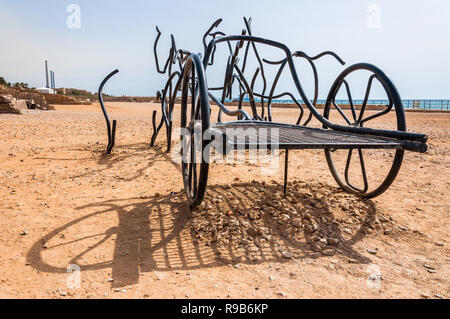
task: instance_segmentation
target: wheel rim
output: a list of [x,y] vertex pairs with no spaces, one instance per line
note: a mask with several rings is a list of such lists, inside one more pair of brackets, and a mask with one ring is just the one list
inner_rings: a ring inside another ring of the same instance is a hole
[[[377,67],[367,64],[358,64],[347,69],[337,78],[330,91],[324,111],[324,117],[330,120],[332,108],[337,112],[337,117],[347,125],[369,127],[383,116],[389,115],[391,110],[395,108],[395,114],[396,118],[395,129],[399,131],[406,131],[406,125],[403,106],[399,95],[395,87],[386,75]],[[328,166],[334,178],[340,187],[347,192],[367,198],[372,198],[380,195],[386,191],[395,179],[401,167],[405,150],[397,149],[392,154],[385,150],[368,150],[356,148],[345,151],[346,155],[332,154],[337,152],[326,148],[325,153]],[[364,71],[370,73],[360,108],[357,108],[348,79],[359,71]],[[380,88],[386,95],[388,102],[383,109],[372,112],[368,110],[367,104],[375,83],[379,84]],[[370,156],[375,163],[387,154],[393,158],[391,164],[378,166],[376,172],[367,172],[368,166],[366,162]],[[350,103],[349,110],[343,110],[335,100],[341,89]],[[359,169],[359,185],[355,185],[353,173]],[[356,159],[358,168],[353,169],[352,164]],[[338,161],[346,165],[336,165]]]
[[207,182],[209,166],[209,154],[204,151],[208,143],[204,136],[210,125],[209,118],[209,102],[207,96],[206,84],[203,71],[200,60],[194,55],[186,62],[183,74],[182,91],[181,124],[181,150],[183,183],[188,201],[191,208],[198,206],[204,198]]

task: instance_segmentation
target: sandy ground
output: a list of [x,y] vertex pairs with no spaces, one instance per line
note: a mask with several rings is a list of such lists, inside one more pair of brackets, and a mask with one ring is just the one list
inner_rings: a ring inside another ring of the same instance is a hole
[[[109,103],[111,117],[118,120],[117,146],[111,155],[103,155],[106,141],[105,125],[98,106],[56,106],[57,110],[23,115],[0,115],[0,298],[449,298],[449,282],[449,170],[450,114],[407,113],[408,130],[430,134],[429,151],[425,154],[407,153],[398,178],[385,194],[373,200],[363,200],[344,193],[338,188],[329,171],[322,151],[291,151],[289,197],[281,197],[283,177],[283,157],[278,172],[267,174],[259,164],[211,164],[208,194],[203,208],[191,215],[182,192],[180,168],[165,151],[165,131],[161,131],[156,148],[149,149],[151,114],[156,105],[143,104]],[[376,180],[392,157],[391,151],[376,151],[367,159],[368,173]],[[275,110],[277,120],[295,122],[297,114],[295,110]],[[395,117],[390,114],[378,124],[388,128]]]

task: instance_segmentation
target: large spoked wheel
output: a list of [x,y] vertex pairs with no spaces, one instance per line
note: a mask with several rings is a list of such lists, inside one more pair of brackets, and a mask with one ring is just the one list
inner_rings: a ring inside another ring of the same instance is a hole
[[[376,128],[381,128],[402,131],[406,131],[405,113],[402,102],[397,90],[385,73],[375,66],[363,63],[354,65],[345,70],[337,79],[330,90],[324,110],[324,117],[335,123],[343,125]],[[330,170],[334,178],[340,187],[347,192],[366,198],[373,198],[382,194],[388,189],[395,179],[401,167],[405,151],[401,149],[392,150],[378,149],[357,149],[346,150],[325,150],[326,159]],[[355,92],[365,93],[361,100],[355,100],[352,95],[351,83],[362,84]],[[367,104],[372,94],[380,101],[377,106],[371,106]],[[339,104],[347,103],[344,101],[339,102],[338,97],[349,101],[349,106],[345,108]]]
[[210,108],[206,80],[202,63],[197,55],[192,54],[186,62],[183,73],[182,84],[181,119],[181,141],[182,173],[184,186],[190,207],[193,209],[201,203],[204,197],[207,185],[210,153],[205,151],[209,142],[205,137],[205,132],[210,128]]

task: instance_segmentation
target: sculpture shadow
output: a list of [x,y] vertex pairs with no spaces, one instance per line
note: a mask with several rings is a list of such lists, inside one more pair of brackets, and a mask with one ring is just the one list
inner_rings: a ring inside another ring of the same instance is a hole
[[[215,267],[236,263],[254,264],[268,262],[287,262],[283,251],[292,251],[295,259],[314,258],[329,258],[311,248],[313,237],[321,234],[329,223],[321,225],[324,213],[331,217],[329,203],[335,197],[325,198],[316,194],[323,194],[325,187],[318,185],[293,185],[288,198],[278,206],[271,198],[273,205],[264,205],[268,198],[281,192],[282,185],[269,185],[257,182],[210,186],[204,208],[191,212],[182,193],[168,195],[160,197],[146,197],[109,200],[78,207],[77,211],[82,216],[53,230],[36,242],[28,251],[27,262],[34,268],[42,272],[66,273],[69,265],[77,265],[83,271],[111,269],[112,287],[122,287],[139,283],[140,274],[148,272],[186,270]],[[371,202],[352,197],[351,201],[358,202],[359,212],[363,220],[349,237],[342,233],[340,224],[331,219],[332,231],[340,242],[339,246],[326,248],[359,263],[370,263],[370,258],[363,256],[351,247],[364,237],[364,227],[376,216],[376,206]],[[314,235],[301,228],[293,227],[292,223],[282,224],[277,217],[295,211],[304,210],[319,226]],[[328,187],[327,193],[345,196],[336,188]],[[249,233],[250,228],[263,229],[261,236]],[[322,209],[311,210],[312,201]],[[259,211],[260,215],[256,218],[248,214]],[[244,239],[251,244],[242,244]]]

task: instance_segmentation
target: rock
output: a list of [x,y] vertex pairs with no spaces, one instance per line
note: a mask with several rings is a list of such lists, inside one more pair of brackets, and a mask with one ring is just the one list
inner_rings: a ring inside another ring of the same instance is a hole
[[297,219],[297,221],[296,219],[293,223],[293,226],[296,228],[301,228],[302,226],[302,225],[301,221]]
[[109,282],[113,282],[115,280],[111,278],[110,278],[106,281]]
[[252,227],[248,229],[247,228],[247,232],[250,236],[255,237],[258,235],[258,232],[256,228]]
[[424,264],[424,267],[428,269],[429,270],[436,270],[436,268],[430,265],[426,264]]
[[28,231],[26,230],[24,230],[20,235],[20,236],[24,236],[28,235]]
[[290,251],[286,251],[282,252],[282,254],[283,258],[290,259],[292,259],[294,257],[294,253]]
[[281,297],[285,298],[288,296],[283,292],[277,292],[277,295]]
[[290,233],[289,229],[286,229],[282,231],[282,236],[287,237],[291,234]]
[[368,252],[371,254],[376,255],[378,251],[378,249],[367,249],[367,253]]
[[258,239],[257,237],[253,242],[254,245],[259,248],[263,248],[263,246],[259,240]]
[[323,207],[321,203],[317,202],[316,201],[313,205],[314,207],[318,209],[322,209]]
[[444,245],[444,243],[442,242],[435,242],[435,245],[438,246],[443,247]]
[[352,233],[352,231],[350,229],[346,228],[344,228],[343,231],[344,232],[351,235]]
[[421,297],[426,298],[426,299],[430,297],[430,295],[426,293],[422,293],[421,296]]
[[251,220],[256,220],[260,218],[259,214],[254,212],[250,212],[248,215],[248,218]]
[[387,227],[384,231],[384,235],[388,235],[391,234],[392,230],[388,228]]
[[313,232],[313,229],[311,225],[305,225],[305,232],[309,234]]
[[240,264],[236,264],[235,266],[234,264],[234,268],[238,269],[242,267],[241,266]]
[[255,253],[259,251],[258,247],[254,246],[253,246],[249,248],[249,252],[254,253]]
[[328,245],[337,246],[339,243],[339,239],[337,238],[329,238],[327,239]]
[[336,252],[334,250],[330,249],[326,250],[325,249],[322,253],[326,256],[334,256]]
[[269,279],[270,281],[274,281],[274,277],[273,276],[269,276]]
[[59,292],[60,296],[64,296],[63,297],[67,296],[67,291],[60,290]]
[[434,294],[435,297],[440,299],[444,299],[444,297],[442,295],[438,294]]
[[430,273],[437,273],[437,270],[433,269],[428,269],[426,270]]

